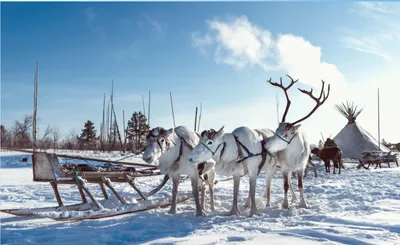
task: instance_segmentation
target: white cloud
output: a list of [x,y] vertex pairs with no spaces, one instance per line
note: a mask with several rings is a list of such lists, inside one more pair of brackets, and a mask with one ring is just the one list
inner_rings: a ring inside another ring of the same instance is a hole
[[96,21],[98,17],[98,14],[93,8],[89,7],[85,9],[85,16],[87,25],[91,32],[97,33],[103,37],[107,36],[106,35],[106,34],[102,27],[96,25]]
[[246,16],[242,16],[229,21],[216,21],[218,20],[207,21],[209,29],[207,33],[200,35],[198,31],[192,34],[192,42],[194,47],[199,49],[203,52],[206,50],[214,50],[214,58],[217,63],[225,63],[239,69],[249,66],[258,66],[266,71],[284,70],[294,78],[299,78],[300,82],[316,87],[320,87],[320,80],[323,79],[330,83],[334,84],[337,88],[343,86],[345,82],[344,78],[335,65],[321,61],[321,48],[313,45],[301,37],[295,36],[291,34],[280,34],[275,40],[269,31],[255,25],[250,22]]
[[[394,65],[383,69],[379,67],[373,70],[366,71],[361,67],[357,67],[345,77],[352,83],[347,84],[344,76],[335,65],[322,60],[322,54],[321,47],[316,46],[303,38],[292,34],[280,34],[275,38],[267,31],[249,22],[248,18],[244,16],[228,21],[207,21],[208,31],[202,34],[198,31],[192,34],[192,43],[194,47],[202,52],[211,53],[216,62],[230,65],[238,69],[253,66],[257,66],[266,71],[285,71],[300,82],[316,87],[314,95],[320,91],[321,79],[333,85],[330,97],[324,105],[320,107],[310,120],[303,121],[302,126],[308,133],[311,142],[318,142],[321,132],[326,137],[330,135],[335,136],[347,123],[345,118],[335,111],[332,105],[347,100],[353,101],[365,109],[357,121],[376,138],[377,134],[377,110],[376,99],[377,88],[380,87],[381,105],[381,137],[393,142],[400,142],[400,132],[396,125],[400,119],[399,113],[392,111],[398,105],[396,93],[400,90],[397,82],[400,78],[398,70],[398,66]],[[205,128],[211,127],[216,128],[225,124],[228,131],[243,125],[254,128],[263,127],[274,129],[276,125],[276,109],[275,98],[268,97],[264,99],[254,98],[238,104],[227,102],[225,107],[213,108],[203,115],[205,119],[202,124]],[[311,110],[315,103],[303,94],[293,91],[290,95],[292,103],[288,116],[288,121],[295,120],[305,115]],[[178,122],[193,128],[193,116],[190,112]],[[280,96],[280,117],[286,104],[282,91],[277,90]],[[170,119],[164,121],[169,124]],[[375,44],[371,40],[370,45]],[[275,81],[280,78],[273,78]]]
[[159,35],[161,35],[165,33],[167,28],[167,26],[166,24],[147,14],[143,14],[143,19],[137,21],[137,26],[144,29],[150,29],[154,31]]
[[375,55],[384,59],[390,62],[395,62],[399,54],[399,53],[393,53],[394,50],[400,50],[400,3],[368,2],[358,2],[353,9],[351,9],[352,14],[358,16],[364,20],[365,25],[356,30],[347,30],[347,32],[341,39],[341,41],[345,47],[359,51]]

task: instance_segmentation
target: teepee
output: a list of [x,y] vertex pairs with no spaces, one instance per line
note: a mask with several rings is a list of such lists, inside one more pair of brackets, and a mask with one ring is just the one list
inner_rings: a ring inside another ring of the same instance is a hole
[[362,158],[362,151],[376,151],[380,150],[388,153],[389,149],[381,144],[379,150],[379,145],[377,140],[357,123],[356,119],[360,114],[363,110],[362,108],[358,109],[353,102],[346,101],[346,103],[338,104],[334,105],[335,109],[348,120],[347,124],[333,139],[338,146],[342,149],[344,159],[345,158]]

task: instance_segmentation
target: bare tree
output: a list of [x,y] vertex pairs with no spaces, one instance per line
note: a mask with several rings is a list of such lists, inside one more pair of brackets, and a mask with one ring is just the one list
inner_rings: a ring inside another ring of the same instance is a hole
[[64,143],[63,142],[62,148],[65,149],[74,150],[76,148],[77,138],[76,130],[72,129],[65,138]]
[[58,147],[58,143],[61,138],[61,136],[58,125],[53,125],[52,130],[52,140],[54,152]]
[[12,141],[11,132],[10,132],[6,129],[4,125],[0,125],[1,142],[1,146],[7,147],[11,147],[12,143]]
[[27,148],[32,146],[31,131],[32,130],[33,118],[31,115],[25,115],[23,121],[21,122],[16,120],[12,131],[13,137],[14,143],[13,141],[13,146],[19,148]]
[[52,133],[52,129],[50,125],[47,125],[47,126],[44,131],[43,135],[40,139],[38,143],[40,149],[46,150],[50,148],[52,144],[52,136],[51,138]]

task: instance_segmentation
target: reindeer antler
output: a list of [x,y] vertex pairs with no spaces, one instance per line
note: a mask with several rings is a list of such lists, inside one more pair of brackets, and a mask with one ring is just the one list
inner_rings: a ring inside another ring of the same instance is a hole
[[295,82],[292,77],[288,75],[285,75],[291,79],[291,80],[290,84],[288,86],[284,87],[282,83],[282,76],[280,79],[280,84],[274,82],[273,83],[271,78],[266,82],[268,82],[272,85],[280,88],[284,91],[287,101],[287,102],[286,106],[285,111],[282,117],[282,122],[285,122],[285,119],[291,104],[291,102],[288,95],[287,90],[295,84],[298,80],[298,78]]
[[[312,87],[310,91],[302,90],[304,89],[298,89],[303,93],[309,95],[316,103],[315,107],[312,109],[310,113],[309,113],[304,117],[298,120],[293,123],[291,123],[292,126],[306,119],[314,113],[326,100],[329,96],[330,92],[330,84],[328,84],[328,91],[326,96],[325,93],[324,88],[325,82],[322,80],[321,79],[322,84],[321,93],[320,91],[320,95],[317,99],[312,93],[313,91]],[[322,96],[323,98],[321,102],[321,100]]]

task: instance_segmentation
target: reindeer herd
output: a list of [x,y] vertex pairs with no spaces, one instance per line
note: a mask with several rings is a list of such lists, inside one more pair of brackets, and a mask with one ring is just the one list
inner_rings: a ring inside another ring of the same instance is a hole
[[[290,188],[292,203],[298,200],[292,187],[290,175],[296,172],[300,197],[299,207],[306,209],[307,205],[303,190],[303,175],[310,160],[311,152],[310,145],[299,123],[310,117],[329,97],[330,89],[330,83],[328,87],[328,91],[325,95],[325,83],[322,79],[322,87],[319,97],[314,97],[312,88],[309,92],[300,88],[299,91],[313,99],[316,103],[313,109],[304,117],[293,122],[287,122],[286,117],[291,104],[287,91],[298,81],[288,76],[292,82],[286,87],[282,84],[282,77],[279,84],[270,79],[268,83],[283,90],[287,101],[285,110],[278,128],[274,131],[270,129],[252,129],[245,126],[239,127],[231,132],[224,132],[224,125],[217,131],[213,129],[205,130],[200,135],[184,126],[180,126],[167,130],[161,127],[153,128],[147,136],[146,145],[142,158],[146,163],[153,163],[158,160],[159,167],[162,174],[169,176],[173,181],[172,196],[172,203],[169,213],[176,214],[178,187],[182,175],[187,175],[191,178],[192,190],[196,207],[196,216],[205,216],[205,196],[206,186],[209,186],[211,210],[214,210],[214,186],[215,174],[233,177],[233,200],[230,215],[239,215],[238,198],[240,180],[242,176],[248,175],[250,188],[245,207],[250,207],[250,217],[258,213],[255,197],[257,176],[264,170],[266,181],[266,188],[264,196],[267,200],[267,206],[271,206],[271,180],[279,167],[282,174],[284,185],[284,198],[282,204],[283,209],[289,209],[288,192]],[[339,166],[339,173],[342,164],[341,160],[334,160],[334,173],[335,166]],[[326,164],[329,157],[325,154],[323,160]],[[199,183],[201,192],[201,201],[199,197]]]

